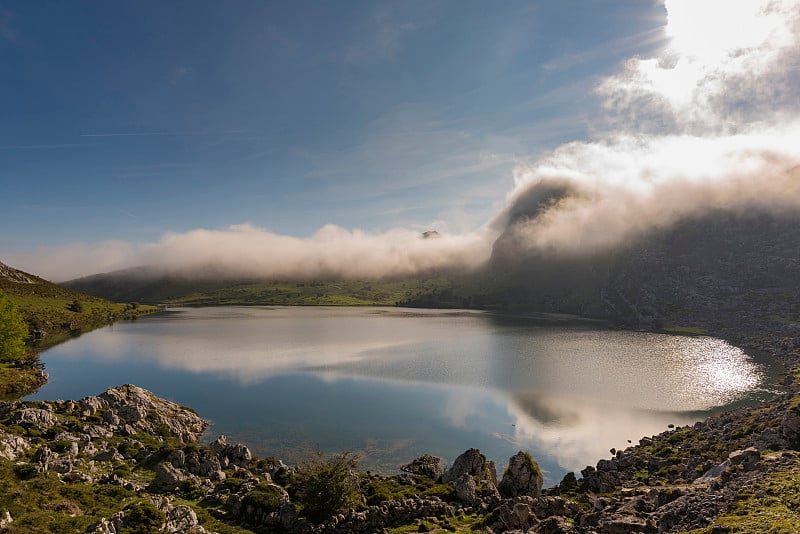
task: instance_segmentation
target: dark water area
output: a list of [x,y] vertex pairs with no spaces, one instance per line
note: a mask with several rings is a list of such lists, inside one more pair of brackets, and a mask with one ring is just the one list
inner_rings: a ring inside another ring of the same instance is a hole
[[547,485],[557,483],[567,471],[580,469],[644,436],[664,431],[669,424],[684,425],[736,404],[754,402],[766,396],[775,370],[720,339],[608,330],[592,325],[553,325],[519,317],[509,318],[476,311],[413,310],[393,308],[229,307],[178,309],[97,330],[57,346],[40,355],[51,380],[30,399],[77,399],[128,382],[195,409],[212,423],[205,440],[224,434],[232,441],[243,441],[259,456],[274,456],[297,463],[318,449],[327,452],[351,450],[362,455],[362,468],[390,472],[424,452],[440,456],[448,463],[467,448],[476,447],[502,467],[517,450],[529,450],[543,468]]

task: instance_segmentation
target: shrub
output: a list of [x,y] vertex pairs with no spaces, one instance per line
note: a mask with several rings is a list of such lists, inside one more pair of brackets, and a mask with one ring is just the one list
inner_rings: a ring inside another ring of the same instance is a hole
[[152,504],[148,502],[141,502],[131,505],[125,508],[125,514],[123,524],[120,534],[149,534],[155,532],[159,532],[165,521],[165,515]]
[[4,292],[0,291],[0,361],[9,361],[23,358],[25,354],[25,347],[24,342],[28,335],[28,328],[23,318],[12,301],[7,296]]
[[255,487],[252,491],[245,495],[242,501],[242,505],[245,510],[249,508],[267,513],[277,511],[281,506],[283,502],[283,494],[275,485],[262,485]]
[[320,453],[319,458],[300,469],[296,476],[295,483],[298,501],[302,507],[303,515],[314,521],[321,521],[333,515],[344,512],[361,504],[363,499],[358,486],[358,480],[354,470],[358,464],[357,458],[351,452],[344,452],[325,460]]

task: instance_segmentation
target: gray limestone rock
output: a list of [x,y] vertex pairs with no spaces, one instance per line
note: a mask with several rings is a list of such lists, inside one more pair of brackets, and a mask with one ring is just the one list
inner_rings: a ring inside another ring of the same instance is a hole
[[455,459],[452,466],[446,472],[443,477],[443,483],[453,482],[465,474],[477,477],[478,481],[491,480],[491,475],[488,468],[485,456],[481,454],[478,449],[470,448]]
[[540,495],[543,482],[542,474],[538,465],[529,454],[521,451],[510,458],[508,467],[505,472],[498,488],[501,494],[505,497],[515,497],[523,495],[534,496]]
[[12,423],[28,428],[33,427],[40,429],[46,429],[50,428],[58,423],[58,417],[49,410],[37,408],[25,408],[15,413],[12,418]]
[[10,460],[16,460],[25,455],[30,446],[29,442],[24,438],[10,434],[0,430],[0,458],[4,458]]
[[401,467],[402,470],[408,473],[415,475],[423,476],[436,481],[443,473],[441,465],[441,459],[429,454],[424,454],[411,462]]
[[471,504],[477,501],[477,487],[474,478],[467,473],[464,473],[454,481],[456,492],[458,499],[464,502]]

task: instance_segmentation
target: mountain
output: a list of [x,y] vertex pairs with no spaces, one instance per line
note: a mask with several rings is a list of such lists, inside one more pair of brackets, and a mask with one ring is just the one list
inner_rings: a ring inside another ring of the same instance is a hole
[[635,327],[667,327],[671,326],[752,324],[766,320],[790,323],[798,320],[800,296],[800,214],[785,213],[777,214],[755,210],[747,212],[720,210],[682,220],[667,228],[654,230],[624,245],[583,255],[550,254],[539,251],[521,251],[509,233],[504,233],[495,244],[488,273],[496,283],[494,295],[497,304],[509,308],[531,308],[543,311],[575,313],[611,319]]

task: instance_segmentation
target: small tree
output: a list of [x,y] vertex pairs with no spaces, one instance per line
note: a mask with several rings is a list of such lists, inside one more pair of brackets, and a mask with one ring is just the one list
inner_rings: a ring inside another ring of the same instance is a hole
[[319,458],[302,468],[297,474],[295,485],[297,489],[297,498],[302,507],[302,513],[313,521],[318,522],[336,514],[345,512],[362,504],[362,495],[359,489],[357,476],[354,471],[358,464],[358,458],[350,452],[343,452],[326,460],[320,453]]
[[79,313],[83,311],[83,306],[81,302],[76,299],[74,299],[67,307],[70,311],[74,312]]
[[14,304],[4,292],[0,291],[0,361],[7,361],[24,358],[25,352],[24,340],[28,337],[28,328],[26,323]]

